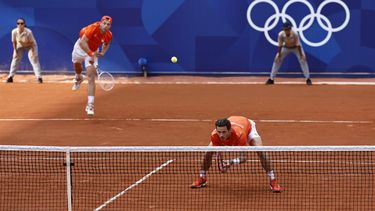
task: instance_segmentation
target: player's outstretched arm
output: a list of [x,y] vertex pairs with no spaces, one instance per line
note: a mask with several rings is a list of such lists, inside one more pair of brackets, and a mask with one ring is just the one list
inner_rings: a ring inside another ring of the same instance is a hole
[[214,152],[206,152],[204,156],[204,157],[201,169],[205,171],[208,171],[211,166],[212,162],[212,157]]
[[[206,152],[204,156],[203,163],[202,162],[201,170],[208,171],[211,166],[212,162],[212,157],[214,153],[215,152]],[[213,146],[213,144],[211,141],[210,144],[207,146]]]

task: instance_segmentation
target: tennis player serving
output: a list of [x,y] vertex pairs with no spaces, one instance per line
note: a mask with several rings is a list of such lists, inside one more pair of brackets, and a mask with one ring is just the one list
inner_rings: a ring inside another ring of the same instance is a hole
[[[72,60],[74,67],[76,73],[72,90],[74,91],[79,89],[82,82],[83,81],[82,70],[83,69],[82,64],[84,62],[86,70],[88,81],[88,101],[86,107],[86,111],[88,116],[94,116],[94,110],[95,86],[95,81],[97,73],[96,68],[98,65],[98,58],[104,56],[108,49],[110,45],[112,38],[112,34],[110,30],[112,22],[112,18],[109,16],[103,16],[101,20],[85,27],[81,29],[80,33],[79,38],[76,42],[72,54]],[[101,50],[99,51],[100,46]]]
[[[257,131],[256,126],[254,121],[242,116],[230,116],[232,117],[217,120],[215,124],[216,128],[212,131],[211,136],[211,141],[209,146],[262,146],[262,140]],[[261,164],[263,168],[266,172],[269,178],[271,191],[276,192],[282,192],[283,188],[279,185],[272,168],[271,163],[267,157],[266,152],[258,152]],[[202,188],[207,186],[207,178],[206,173],[209,169],[211,165],[212,161],[212,157],[215,152],[206,152],[199,175],[198,179],[191,185],[191,188]],[[243,154],[239,157],[219,164],[219,169],[221,172],[225,172],[233,165],[240,164],[246,162],[246,158]],[[218,154],[219,159],[220,161],[220,154]]]

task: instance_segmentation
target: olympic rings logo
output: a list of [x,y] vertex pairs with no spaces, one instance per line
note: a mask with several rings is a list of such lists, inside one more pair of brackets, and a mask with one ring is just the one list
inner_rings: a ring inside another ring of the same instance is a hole
[[[327,43],[330,39],[333,33],[343,30],[348,24],[350,20],[350,12],[348,6],[341,0],[326,0],[321,3],[318,7],[315,13],[313,6],[306,0],[289,0],[282,8],[281,12],[276,4],[271,0],[254,0],[249,6],[247,10],[247,20],[252,28],[258,31],[263,32],[267,40],[273,45],[278,46],[278,42],[273,40],[269,35],[269,31],[275,28],[281,17],[284,23],[287,19],[292,23],[293,27],[299,34],[302,41],[308,45],[314,47],[318,47],[323,45]],[[345,20],[339,27],[333,28],[330,20],[325,16],[321,14],[322,11],[325,6],[331,3],[336,3],[340,5],[344,9],[345,13]],[[272,15],[265,21],[264,27],[260,27],[255,24],[251,18],[251,14],[254,7],[260,3],[266,3],[272,6],[276,13]],[[307,39],[304,35],[304,31],[311,27],[314,21],[316,17],[318,23],[321,28],[327,31],[327,35],[322,41],[318,42],[312,42]],[[295,3],[301,3],[307,6],[311,14],[306,15],[301,21],[298,26],[296,22],[287,12],[288,7]]]

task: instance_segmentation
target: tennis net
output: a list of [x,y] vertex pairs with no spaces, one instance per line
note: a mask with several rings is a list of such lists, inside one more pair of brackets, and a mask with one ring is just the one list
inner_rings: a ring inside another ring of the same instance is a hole
[[[114,210],[223,210],[282,210],[286,211],[297,210],[315,211],[319,210],[342,211],[360,211],[375,210],[375,146],[323,146],[243,147],[60,147],[0,146],[0,210]],[[208,152],[213,154],[212,165],[207,174],[207,187],[193,189],[189,186],[198,178],[204,156]],[[280,184],[285,189],[280,193],[270,192],[269,180],[260,160],[260,156],[266,156]],[[245,158],[246,162],[233,166],[225,173],[221,173],[218,169],[217,159],[215,155],[220,153],[225,159]]]

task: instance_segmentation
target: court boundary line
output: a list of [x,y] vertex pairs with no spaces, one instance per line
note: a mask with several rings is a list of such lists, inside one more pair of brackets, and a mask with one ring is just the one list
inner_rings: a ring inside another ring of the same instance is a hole
[[[185,81],[115,81],[115,84],[120,85],[263,85],[266,83],[262,81],[239,81],[235,82],[227,81],[207,81],[201,82],[197,81],[193,82]],[[375,82],[360,82],[348,81],[344,82],[336,81],[314,81],[312,85],[328,85],[351,86],[375,86]],[[307,84],[303,81],[278,81],[275,85],[304,85]],[[72,80],[61,81],[57,80],[45,80],[44,83],[49,84],[72,84]],[[30,83],[30,80],[19,80],[15,83]],[[84,81],[83,84],[87,84],[87,81]]]
[[[201,71],[197,72],[187,71],[152,71],[147,73],[150,75],[165,76],[175,75],[182,76],[190,75],[193,76],[210,76],[214,77],[215,75],[226,76],[236,75],[239,76],[269,76],[270,72],[268,71],[249,72],[247,71]],[[311,72],[310,75],[316,76],[316,75],[339,76],[374,76],[375,74],[374,72],[334,72]],[[46,75],[61,75],[74,76],[74,70],[53,70],[49,69],[44,71]],[[140,71],[109,71],[110,73],[115,74],[133,75],[138,76],[136,75],[142,76],[144,72]],[[302,75],[300,71],[295,71],[291,72],[281,72],[277,74],[281,76],[294,75]],[[34,71],[32,69],[26,70],[18,70],[17,73],[28,74],[34,74]],[[8,74],[10,70],[0,69],[0,74]]]
[[[137,121],[142,122],[140,121],[151,122],[212,122],[216,120],[211,119],[193,119],[183,118],[179,119],[175,118],[121,118],[0,118],[0,122],[27,122],[50,121],[106,121]],[[374,121],[364,120],[297,120],[267,119],[255,119],[254,122],[267,123],[298,123],[321,124],[374,124]]]
[[[132,81],[128,82],[116,82],[117,84],[126,85],[180,85],[263,85],[266,83],[262,81],[251,81],[253,82],[247,81],[240,81],[236,82],[226,81],[219,81],[191,82],[183,81],[169,82],[143,81]],[[351,81],[345,82],[331,81],[327,81],[315,82],[314,80],[313,85],[341,85],[346,86],[350,85],[367,86],[375,86],[375,82],[357,82]],[[307,82],[289,81],[279,81],[281,82],[276,82],[276,85],[305,85],[306,83]]]
[[[191,79],[184,79],[161,81],[152,81],[152,78],[147,79],[141,78],[140,79],[124,76],[115,77],[115,84],[122,85],[264,85],[265,83],[263,79],[257,78],[253,78],[259,76],[254,76],[250,81],[236,80],[237,81],[230,80],[226,80],[216,79],[212,76],[207,78],[203,81],[195,81]],[[339,81],[344,78],[335,79],[323,78],[316,78],[313,83],[315,85],[342,85],[346,86],[350,85],[367,86],[375,86],[375,81],[369,81],[368,82],[369,78],[358,78],[366,81],[350,80],[349,78],[345,81]],[[48,76],[44,81],[44,83],[49,84],[72,84],[72,76],[63,75],[63,79],[48,79]],[[305,85],[305,81],[292,78],[294,79],[284,79],[280,81],[277,81],[276,85]],[[30,81],[34,81],[34,78],[30,79],[19,79],[14,83],[22,83],[20,84],[30,83]],[[86,84],[88,83],[86,80],[82,82]]]
[[173,162],[175,160],[168,160],[168,161],[164,163],[160,166],[155,169],[146,175],[142,178],[131,185],[124,190],[119,193],[113,197],[108,200],[98,207],[93,210],[98,211],[105,207],[109,204],[113,202],[115,200],[120,197],[128,191],[133,188],[137,186],[147,179],[155,173],[159,171],[166,166]]

